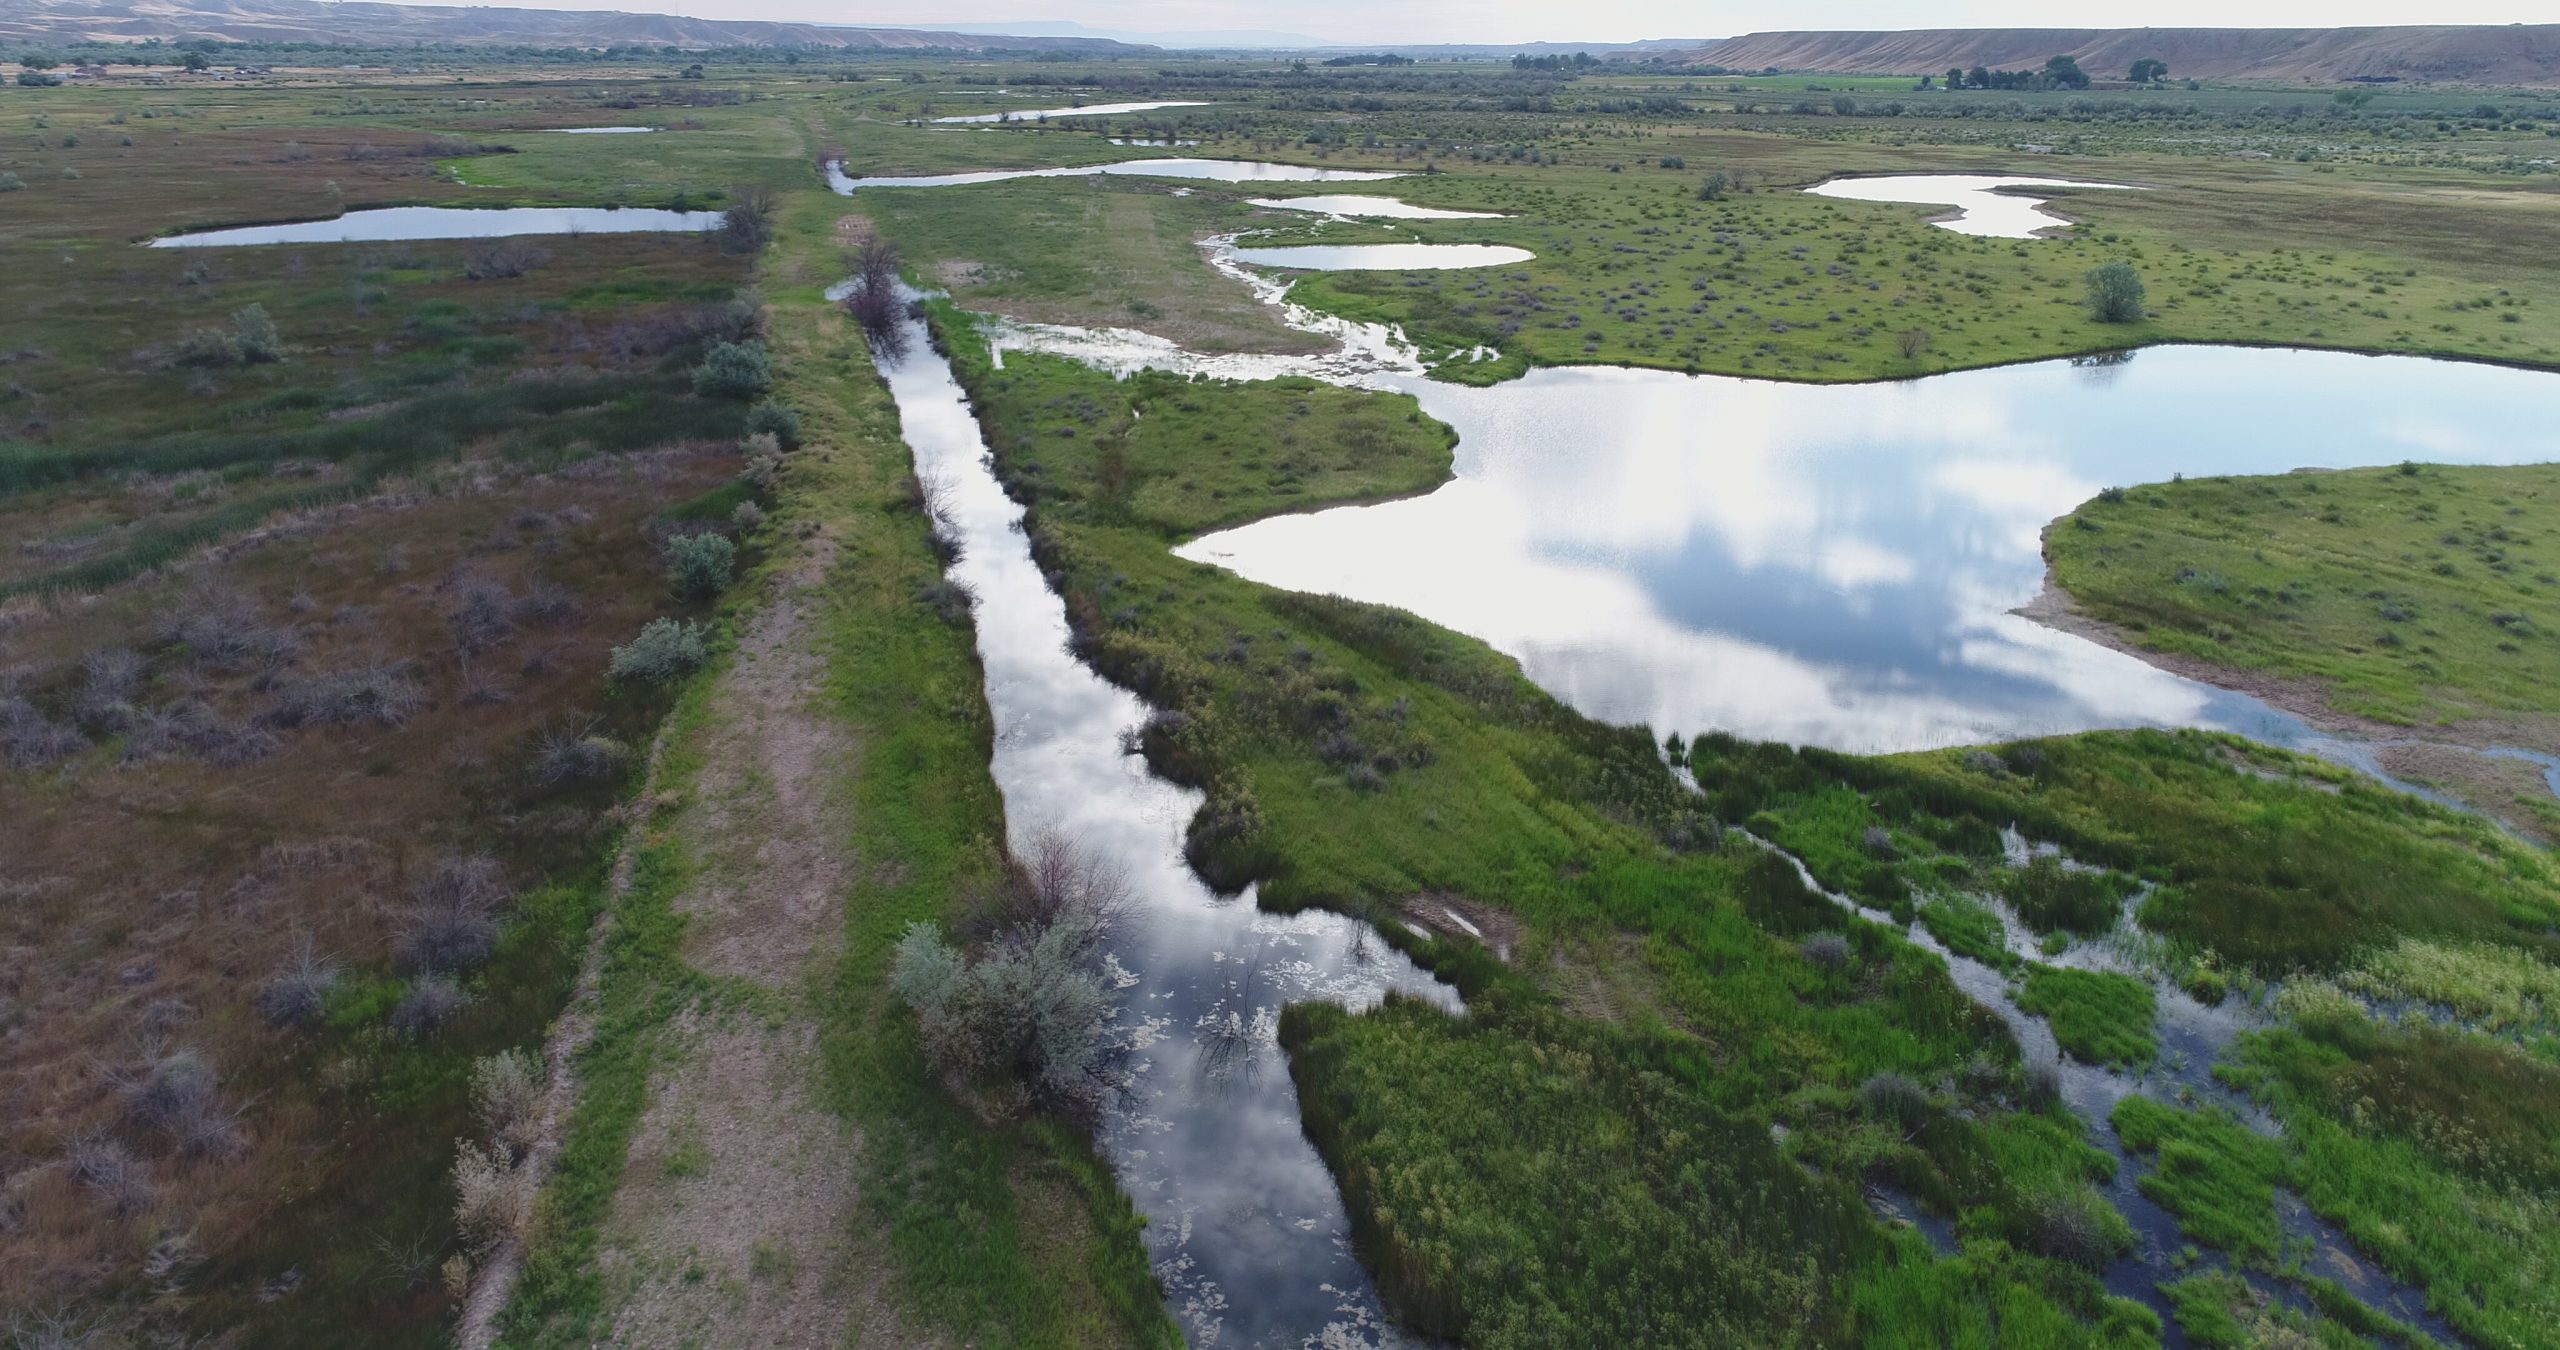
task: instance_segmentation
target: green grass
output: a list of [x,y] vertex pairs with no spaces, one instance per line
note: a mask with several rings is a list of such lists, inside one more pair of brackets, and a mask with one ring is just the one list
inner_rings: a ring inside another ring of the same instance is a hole
[[2497,468],[2413,466],[2308,475],[2202,478],[2135,488],[2086,501],[2046,535],[2056,580],[2093,615],[2126,631],[2144,647],[2315,683],[2330,706],[2345,714],[2397,724],[2518,726],[2537,746],[2549,743],[2548,718],[2560,700],[2560,539],[2550,525],[2554,500],[2560,500],[2560,465]]
[[[1957,855],[1976,855],[1985,833],[2010,824],[2080,860],[2153,881],[2157,887],[2138,908],[2139,924],[2185,956],[2268,975],[2348,969],[2407,938],[2499,943],[2551,959],[2560,885],[2547,854],[2520,843],[2480,818],[2412,799],[2325,763],[2203,733],[2125,732],[2040,741],[1993,752],[1955,749],[1872,760],[1703,739],[1691,762],[1720,817],[1765,820],[1830,886],[1925,889],[1938,884],[1945,853],[1880,864],[1839,844],[1867,825],[1889,826]],[[1871,881],[1878,868],[1900,875]]]
[[1763,1125],[1716,1110],[1672,1073],[1644,1068],[1645,1061],[1683,1054],[1569,1018],[1477,1008],[1456,1020],[1427,1005],[1399,1000],[1363,1017],[1321,1003],[1292,1006],[1282,1027],[1310,1133],[1337,1166],[1363,1254],[1402,1321],[1419,1330],[1486,1347],[1765,1344],[1842,1340],[1850,1330],[1835,1283],[1841,1271],[1878,1257],[1882,1240],[1848,1188],[1803,1174],[1780,1156]]
[[2046,966],[2030,962],[2016,1001],[2022,1010],[2046,1018],[2063,1052],[2085,1062],[2139,1070],[2148,1066],[2157,1053],[2152,1027],[2157,1012],[2154,992],[2148,983],[2125,975]]
[[2139,1095],[2123,1099],[2110,1118],[2128,1152],[2154,1155],[2155,1169],[2140,1180],[2142,1192],[2177,1216],[2185,1236],[2243,1258],[2269,1264],[2276,1259],[2282,1234],[2276,1217],[2274,1187],[2284,1174],[2286,1155],[2282,1143],[2259,1135],[2223,1112],[2182,1110]]

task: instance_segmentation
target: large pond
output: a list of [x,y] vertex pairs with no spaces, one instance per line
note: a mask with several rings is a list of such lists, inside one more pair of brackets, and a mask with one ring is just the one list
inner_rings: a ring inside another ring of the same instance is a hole
[[1155,778],[1121,741],[1148,713],[1141,700],[1103,680],[1069,653],[1065,609],[1031,558],[1016,505],[992,476],[980,430],[949,368],[910,319],[904,357],[881,360],[915,464],[963,549],[950,574],[977,595],[976,634],[996,736],[993,763],[1015,852],[1026,857],[1040,834],[1053,830],[1130,878],[1138,904],[1113,947],[1126,973],[1121,1021],[1136,1055],[1133,1091],[1111,1108],[1100,1137],[1121,1183],[1148,1220],[1144,1238],[1173,1310],[1194,1344],[1245,1347],[1393,1343],[1369,1278],[1351,1252],[1346,1215],[1333,1179],[1301,1130],[1298,1106],[1274,1033],[1279,1010],[1288,1003],[1322,998],[1364,1008],[1393,987],[1457,1008],[1456,996],[1356,921],[1325,913],[1262,914],[1253,895],[1216,897],[1187,868],[1180,843],[1200,795]]
[[1154,177],[1223,182],[1371,182],[1404,176],[1395,172],[1335,169],[1279,163],[1191,158],[1152,158],[1083,166],[1038,169],[976,171],[937,175],[856,177],[846,174],[838,163],[830,162],[826,168],[828,183],[838,193],[849,194],[861,189],[896,187],[953,187],[1024,179],[1105,175]]
[[2042,209],[2045,198],[2018,194],[2020,189],[2043,187],[2122,190],[2125,185],[2017,175],[1924,174],[1855,177],[1830,180],[1805,190],[1814,195],[1857,201],[1945,205],[1956,208],[1952,215],[1932,222],[1939,227],[1958,233],[1983,237],[2028,238],[2071,224],[2067,219]]
[[149,242],[152,248],[178,248],[310,243],[418,241],[512,236],[599,233],[708,231],[719,226],[722,213],[641,208],[459,208],[411,206],[360,210],[327,220],[218,229],[160,237]]
[[1013,122],[1033,122],[1049,119],[1142,113],[1167,108],[1211,106],[1201,101],[1156,101],[1085,105],[1077,107],[1023,110],[987,114],[941,117],[934,119],[937,124],[993,124]]
[[1191,542],[1179,551],[1273,585],[1397,605],[1514,654],[1534,680],[1584,712],[1608,721],[1880,753],[2121,726],[2202,726],[2300,745],[2306,730],[2250,698],[2202,685],[2012,613],[2042,589],[2041,530],[2100,489],[2202,474],[2255,474],[2400,462],[2519,463],[2560,459],[2560,378],[2484,365],[2272,349],[2160,348],[2095,364],[2058,361],[1888,384],[1813,386],[1610,368],[1550,368],[1492,388],[1463,388],[1407,375],[1382,376],[1460,432],[1455,480],[1421,498],[1262,521]]

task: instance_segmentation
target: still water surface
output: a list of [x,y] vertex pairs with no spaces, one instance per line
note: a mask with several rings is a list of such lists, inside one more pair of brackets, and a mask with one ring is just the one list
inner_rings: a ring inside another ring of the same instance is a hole
[[2072,223],[2065,218],[2041,209],[2044,199],[2012,195],[1994,189],[2036,187],[2068,187],[2080,189],[2123,189],[2125,185],[2017,175],[1923,174],[1832,179],[1805,190],[1811,194],[1856,201],[1947,205],[1958,208],[1956,216],[1932,223],[1953,232],[1983,237],[2028,238]]
[[1064,606],[1030,557],[1018,506],[993,478],[981,432],[947,365],[909,319],[905,358],[881,360],[920,479],[937,485],[942,510],[964,551],[949,573],[977,594],[976,635],[996,737],[992,766],[1017,854],[1050,829],[1127,873],[1139,902],[1114,947],[1126,975],[1120,1019],[1136,1052],[1136,1086],[1110,1113],[1100,1136],[1121,1184],[1149,1220],[1144,1236],[1170,1306],[1194,1344],[1233,1347],[1393,1344],[1369,1278],[1353,1254],[1336,1183],[1302,1132],[1294,1089],[1274,1036],[1278,1011],[1291,1001],[1330,1000],[1360,1009],[1396,988],[1457,1009],[1457,995],[1382,942],[1366,925],[1334,914],[1262,914],[1252,893],[1222,898],[1207,890],[1182,859],[1181,838],[1201,796],[1154,777],[1120,742],[1148,713],[1140,699],[1102,679],[1070,654]]
[[1167,108],[1211,106],[1202,101],[1157,101],[1086,105],[1078,107],[1012,111],[987,114],[943,117],[934,119],[937,124],[988,124],[1035,121],[1046,119],[1106,115],[1132,114]]
[[1232,255],[1237,261],[1260,266],[1307,270],[1450,270],[1513,264],[1533,260],[1535,253],[1511,246],[1480,244],[1391,243],[1387,244],[1313,245],[1237,248]]
[[1270,519],[1196,540],[1179,551],[1273,585],[1397,605],[1514,654],[1534,680],[1590,716],[1690,734],[1708,730],[1872,754],[2122,726],[2201,726],[2299,745],[2305,729],[2255,700],[2188,680],[2012,613],[2042,589],[2041,530],[2102,488],[2208,474],[2254,474],[2419,461],[2502,464],[2560,460],[2560,378],[2484,365],[2287,350],[2162,347],[2104,366],[2051,362],[1896,383],[1825,387],[1611,368],[1549,368],[1489,389],[1462,388],[1404,374],[1379,377],[1460,431],[1454,481],[1418,499]]
[[155,248],[215,247],[299,243],[418,241],[511,236],[598,233],[707,231],[720,225],[721,212],[688,212],[647,208],[458,208],[410,206],[352,211],[334,219],[220,229],[160,237],[149,242]]
[[1369,182],[1404,176],[1393,172],[1335,169],[1278,163],[1191,158],[1150,158],[1094,165],[1038,169],[976,171],[937,175],[856,177],[846,174],[839,163],[830,162],[826,169],[829,185],[840,194],[850,194],[858,190],[893,187],[955,187],[1032,178],[1073,177],[1101,175],[1157,177],[1220,182]]

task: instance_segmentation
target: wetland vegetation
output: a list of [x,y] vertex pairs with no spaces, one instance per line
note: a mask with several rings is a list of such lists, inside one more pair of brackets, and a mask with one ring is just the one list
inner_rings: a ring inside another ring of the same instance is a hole
[[[1023,524],[1079,660],[1150,705],[1128,749],[1203,802],[1183,833],[1189,864],[1237,904],[1353,915],[1465,997],[1298,1004],[1250,1033],[1273,1046],[1388,1312],[1467,1345],[2153,1345],[2174,1325],[2199,1344],[2534,1343],[2548,1334],[2560,1260],[2560,870],[2532,839],[2334,763],[2196,730],[2115,731],[1873,758],[1588,718],[1483,643],[1390,608],[1266,587],[1172,549],[1256,518],[1429,493],[1451,479],[1457,433],[1378,381],[1114,374],[995,341],[996,321],[1136,329],[1193,349],[1286,358],[1321,346],[1200,244],[1503,244],[1535,256],[1485,269],[1311,274],[1288,297],[1332,317],[1400,324],[1445,378],[1485,383],[1543,364],[1619,364],[1806,380],[1880,379],[2173,340],[2332,346],[2560,367],[2559,106],[2541,91],[2214,89],[1966,92],[1600,67],[873,59],[843,69],[712,54],[663,80],[489,57],[455,86],[388,79],[27,87],[0,106],[0,521],[0,813],[13,823],[0,900],[9,1123],[0,1133],[0,1297],[13,1335],[236,1336],[261,1344],[574,1343],[870,1329],[913,1342],[1170,1345],[1194,1320],[1078,1090],[1036,1103],[949,1081],[891,973],[916,924],[987,951],[1020,889],[975,596],[946,576],[955,536],[872,359],[876,324],[825,299],[863,260],[944,293],[924,310]],[[2055,581],[2121,643],[2303,686],[2339,717],[2552,754],[2547,468],[2409,467],[2114,486],[2049,529]],[[150,250],[135,242],[187,228],[459,205],[730,211],[723,231]],[[874,178],[1128,161],[1145,140],[1198,141],[1183,153],[1397,173],[1396,198],[1499,218],[1347,220],[1255,205],[1345,185],[1113,175],[833,193],[823,165]],[[1968,169],[2141,185],[2056,195],[2057,237],[1974,239],[1930,226],[1931,209],[1795,192],[1838,174]],[[942,123],[1068,101],[1132,106],[1069,119]],[[2491,804],[2528,829],[2560,812],[2528,782]],[[780,1103],[741,1131],[704,1130],[737,1100]]]

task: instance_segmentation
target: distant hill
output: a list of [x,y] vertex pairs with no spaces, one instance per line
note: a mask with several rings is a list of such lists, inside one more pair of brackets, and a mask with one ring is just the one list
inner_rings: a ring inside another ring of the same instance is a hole
[[2070,54],[2093,76],[2122,76],[2136,59],[2155,58],[2167,62],[2173,78],[2337,81],[2376,77],[2509,85],[2560,85],[2560,24],[2490,26],[2443,25],[2310,29],[2170,28],[2136,29],[1961,29],[1901,31],[1756,33],[1703,44],[1685,54],[1687,63],[1754,71],[1771,68],[1789,72],[1914,74],[1980,66],[1996,69],[2038,67],[2051,55]]
[[0,3],[0,40],[121,41],[208,39],[228,42],[325,43],[378,48],[416,43],[555,47],[797,45],[868,49],[953,49],[992,51],[1061,51],[1137,55],[1154,48],[1089,37],[1050,35],[1020,36],[752,21],[708,20],[658,14],[441,6],[318,0],[5,0]]

